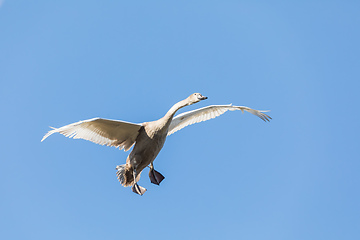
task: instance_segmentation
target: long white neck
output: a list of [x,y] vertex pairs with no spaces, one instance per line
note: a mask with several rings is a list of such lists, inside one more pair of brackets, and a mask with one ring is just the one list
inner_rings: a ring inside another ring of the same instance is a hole
[[167,129],[171,122],[173,117],[178,110],[186,106],[190,105],[190,103],[188,99],[185,99],[173,105],[170,109],[165,115],[164,117],[158,120],[159,126],[162,129]]
[[170,109],[165,115],[163,118],[164,119],[166,119],[166,121],[171,121],[176,112],[180,109],[191,104],[189,103],[188,99],[185,99],[173,105]]
[[188,98],[185,99],[175,104],[170,109],[165,115],[165,116],[156,121],[146,123],[148,127],[147,128],[147,129],[149,132],[158,133],[166,134],[170,125],[171,122],[175,114],[179,109],[192,104],[194,103]]

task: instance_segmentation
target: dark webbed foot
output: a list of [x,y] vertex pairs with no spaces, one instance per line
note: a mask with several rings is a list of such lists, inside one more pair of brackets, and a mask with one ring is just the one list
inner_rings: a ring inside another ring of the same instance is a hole
[[160,173],[152,168],[151,168],[149,172],[149,175],[151,183],[158,185],[161,183],[161,182],[165,177]]
[[138,175],[136,170],[135,167],[133,171],[134,183],[132,187],[132,191],[137,194],[142,195],[147,191],[146,188],[142,187],[137,184],[136,178]]
[[132,187],[132,191],[135,193],[140,194],[138,195],[143,195],[147,190],[146,188],[139,186],[136,182]]

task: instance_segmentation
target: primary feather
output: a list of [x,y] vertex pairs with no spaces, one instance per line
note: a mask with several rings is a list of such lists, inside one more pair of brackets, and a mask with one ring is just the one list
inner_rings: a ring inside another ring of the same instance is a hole
[[230,111],[241,110],[242,112],[246,111],[252,113],[260,118],[265,121],[270,121],[268,120],[272,118],[263,112],[268,112],[266,111],[261,111],[242,106],[234,106],[230,104],[228,105],[213,105],[190,111],[182,113],[174,117],[169,126],[168,135],[170,135],[183,128],[189,125],[212,119],[221,115],[230,110]]
[[126,151],[130,149],[135,142],[138,132],[142,125],[122,121],[105,119],[99,118],[95,118],[87,120],[81,121],[58,128],[54,128],[45,135],[41,141],[43,141],[52,134],[57,132],[67,137],[77,139],[83,139],[88,140],[101,145],[112,146],[117,147]]

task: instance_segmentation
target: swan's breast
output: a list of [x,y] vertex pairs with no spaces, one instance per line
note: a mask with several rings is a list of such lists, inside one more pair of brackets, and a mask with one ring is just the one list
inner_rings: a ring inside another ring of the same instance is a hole
[[167,135],[161,132],[154,131],[151,129],[146,129],[146,126],[140,129],[133,151],[130,153],[129,158],[131,164],[136,166],[139,170],[144,168],[152,162],[156,157],[164,145]]

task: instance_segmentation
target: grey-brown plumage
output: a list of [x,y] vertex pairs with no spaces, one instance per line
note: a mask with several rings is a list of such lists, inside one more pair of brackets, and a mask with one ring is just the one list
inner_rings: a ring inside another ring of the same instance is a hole
[[265,121],[269,121],[270,117],[261,111],[255,110],[247,107],[227,105],[214,105],[183,113],[175,117],[174,116],[177,111],[183,107],[196,103],[207,98],[198,93],[194,93],[187,98],[177,103],[159,120],[140,124],[136,124],[122,121],[97,118],[92,119],[70,124],[60,128],[51,130],[43,137],[42,141],[52,134],[58,132],[70,138],[79,138],[91,141],[101,145],[114,146],[127,151],[134,145],[133,149],[126,159],[126,164],[117,166],[117,176],[121,184],[126,187],[131,185],[133,192],[142,195],[145,193],[146,189],[137,184],[140,178],[141,173],[145,167],[150,166],[149,177],[151,182],[157,185],[164,179],[163,175],[154,169],[153,162],[164,145],[167,136],[189,125],[214,118],[228,111],[241,110],[242,112],[247,111],[259,117]]

